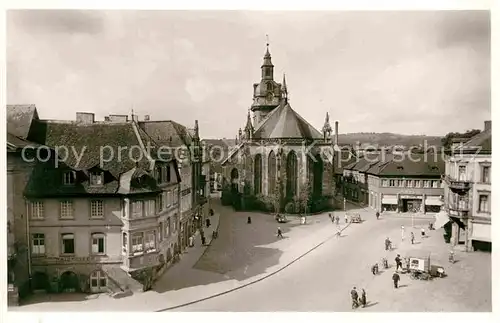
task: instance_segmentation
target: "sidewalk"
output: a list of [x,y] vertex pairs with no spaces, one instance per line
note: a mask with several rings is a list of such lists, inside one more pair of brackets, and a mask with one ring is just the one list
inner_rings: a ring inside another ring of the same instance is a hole
[[[214,215],[208,217],[212,223],[209,228],[204,227],[203,229],[206,240],[205,245],[202,245],[201,240],[201,236],[199,230],[194,235],[194,247],[187,247],[181,255],[180,261],[167,270],[154,284],[153,290],[166,290],[171,289],[172,282],[176,282],[177,281],[176,277],[181,277],[187,275],[191,271],[196,270],[192,268],[207,250],[212,242],[212,233],[216,230],[218,231],[220,223],[220,211],[217,207],[217,203],[213,203]],[[201,274],[200,272],[195,274]]]

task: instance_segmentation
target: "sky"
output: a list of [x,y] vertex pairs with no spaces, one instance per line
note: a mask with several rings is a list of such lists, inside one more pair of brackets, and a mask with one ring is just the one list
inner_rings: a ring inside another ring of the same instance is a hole
[[256,11],[79,11],[47,10],[14,11],[7,11],[7,104],[35,104],[41,118],[74,120],[77,111],[94,112],[98,121],[108,114],[130,114],[132,110],[140,117],[150,115],[151,120],[173,120],[192,128],[195,119],[199,120],[200,133],[203,138],[234,138],[240,127],[244,127],[248,110],[252,102],[253,84],[260,81],[262,62],[268,34],[276,81],[280,82],[285,74],[292,108],[320,131],[327,111],[331,122],[339,120],[339,133],[366,132],[390,132],[404,134],[444,135],[449,132],[483,128],[484,120],[491,120],[490,86],[490,14],[486,11],[403,11],[399,12],[323,11],[260,12]]

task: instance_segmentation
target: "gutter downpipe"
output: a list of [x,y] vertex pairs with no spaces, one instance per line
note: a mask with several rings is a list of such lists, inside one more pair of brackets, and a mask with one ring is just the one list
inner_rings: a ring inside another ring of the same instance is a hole
[[26,212],[25,216],[26,220],[26,231],[27,251],[28,262],[29,280],[29,287],[31,291],[32,281],[32,271],[31,250],[30,236],[29,219],[29,206],[28,201],[24,198],[25,202]]

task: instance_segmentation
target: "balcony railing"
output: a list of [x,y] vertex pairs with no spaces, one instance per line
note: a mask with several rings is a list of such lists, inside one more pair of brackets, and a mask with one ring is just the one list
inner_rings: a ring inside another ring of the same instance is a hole
[[470,189],[472,184],[470,180],[466,179],[456,179],[452,178],[448,175],[444,177],[444,179],[451,190],[455,192],[458,191],[466,191]]
[[462,206],[455,204],[450,204],[446,206],[447,211],[449,215],[450,216],[455,217],[461,219],[465,219],[469,217],[470,210],[468,207]]

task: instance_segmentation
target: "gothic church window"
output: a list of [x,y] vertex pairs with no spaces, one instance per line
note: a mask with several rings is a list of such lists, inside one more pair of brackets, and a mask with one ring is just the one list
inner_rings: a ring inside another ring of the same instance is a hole
[[255,157],[254,162],[254,187],[255,193],[256,195],[261,193],[262,181],[262,158],[261,154],[257,154]]

